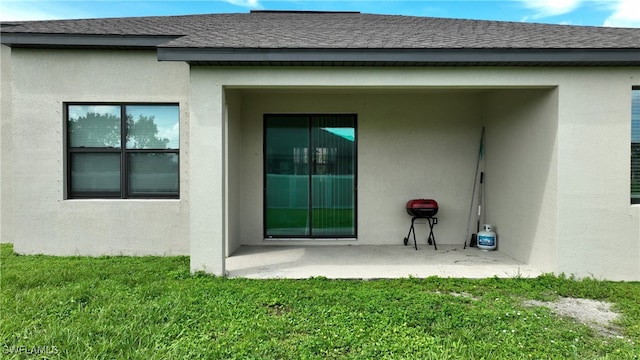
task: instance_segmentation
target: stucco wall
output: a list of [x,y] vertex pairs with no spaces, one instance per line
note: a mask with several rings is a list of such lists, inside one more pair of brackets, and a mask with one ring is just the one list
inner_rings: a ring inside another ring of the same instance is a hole
[[[13,118],[12,139],[14,148],[13,158],[14,200],[11,213],[14,223],[14,248],[17,253],[41,253],[64,255],[76,254],[91,255],[111,254],[158,255],[189,254],[189,193],[188,180],[189,68],[185,63],[157,63],[155,52],[135,51],[93,51],[13,49]],[[181,200],[66,200],[65,195],[65,149],[63,115],[63,105],[65,101],[84,102],[175,102],[180,103],[181,137]],[[3,208],[3,216],[7,216],[7,209]]]
[[0,243],[13,243],[13,237],[12,230],[13,228],[11,212],[13,201],[13,190],[12,163],[11,159],[12,149],[12,110],[11,105],[12,99],[11,52],[11,48],[4,45],[0,45],[0,150]]
[[495,90],[487,93],[485,106],[486,144],[484,150],[486,195],[484,200],[485,222],[492,224],[499,235],[498,249],[521,261],[546,272],[555,271],[557,262],[558,219],[557,212],[558,189],[557,154],[558,105],[556,88],[546,89],[512,90]]
[[[406,128],[380,122],[367,130],[367,124],[376,124],[371,119],[381,115],[368,116],[366,106],[374,106],[374,95],[360,93],[348,94],[349,89],[370,91],[427,88],[439,91],[451,90],[459,93],[444,98],[442,103],[425,104],[403,98],[399,103],[417,107],[406,124],[417,121],[418,110],[433,110],[451,103],[458,94],[463,101],[461,107],[446,113],[454,120],[449,126],[458,126],[455,114],[477,108],[482,119],[472,121],[475,127],[462,127],[463,135],[445,137],[472,145],[469,152],[475,154],[479,127],[483,122],[487,124],[487,151],[516,152],[502,156],[512,167],[487,163],[494,174],[488,173],[486,213],[499,229],[499,246],[515,258],[535,264],[544,270],[619,280],[640,279],[639,210],[629,204],[629,155],[630,89],[640,82],[639,68],[453,68],[421,69],[341,68],[333,69],[307,68],[262,68],[222,69],[203,69],[200,74],[225,87],[243,89],[242,157],[252,165],[245,177],[262,179],[261,155],[255,141],[261,141],[261,127],[251,125],[264,111],[315,112],[358,112],[359,120],[359,232],[358,243],[397,243],[404,236],[408,222],[401,210],[395,215],[385,214],[385,226],[376,226],[376,240],[366,238],[368,225],[375,224],[361,212],[369,205],[372,209],[367,215],[375,216],[375,204],[363,198],[365,193],[375,192],[385,210],[394,207],[391,203],[417,196],[412,192],[400,195],[395,187],[399,183],[410,189],[410,180],[398,180],[386,172],[379,184],[365,182],[369,171],[376,175],[376,168],[371,159],[386,152],[382,165],[392,166],[391,171],[401,169],[395,162],[407,147],[406,142],[388,141],[383,146],[375,147],[366,142],[376,138],[376,132],[399,139]],[[437,226],[437,234],[443,243],[463,242],[447,224],[445,215],[466,216],[468,201],[439,196],[442,200],[442,223]],[[261,243],[261,217],[250,211],[243,214],[242,242]],[[255,88],[315,92],[317,96],[289,95],[289,101],[269,93],[272,104],[252,92]],[[523,185],[536,186],[533,192],[521,194],[516,191],[517,181],[496,182],[495,175],[501,173],[513,177],[515,171],[515,179],[525,180]],[[377,110],[386,115],[404,114],[403,109],[395,108],[396,99],[382,97]],[[261,191],[248,186],[242,193],[253,206],[262,199]],[[416,138],[424,138],[428,125],[437,128],[425,114],[418,132],[406,131]],[[483,99],[468,100],[463,90],[484,90],[487,94]],[[460,160],[456,168],[467,168],[466,180],[473,169],[473,155],[467,160]],[[414,175],[418,170],[407,160],[408,175]],[[392,187],[393,199],[384,194],[384,186]],[[497,131],[489,128],[501,123],[507,127]],[[524,147],[512,141],[519,136],[524,140]],[[447,203],[455,203],[456,209],[446,209]],[[535,206],[534,217],[526,207]],[[421,194],[437,198],[438,194],[428,194],[422,190]],[[446,174],[448,168],[445,164],[440,173]],[[503,192],[500,184],[509,187]],[[337,95],[330,92],[338,88]]]
[[225,181],[226,185],[225,210],[227,221],[226,232],[227,244],[224,255],[228,256],[241,246],[241,230],[245,223],[244,219],[240,206],[236,206],[241,200],[241,194],[244,190],[243,184],[236,180],[242,178],[243,159],[241,158],[242,150],[242,96],[238,91],[228,90],[225,93],[225,113],[226,121],[225,140],[227,144],[227,150],[225,156],[225,166],[226,172]]
[[[241,212],[247,220],[242,228],[242,240],[244,244],[263,244],[262,214],[263,158],[263,113],[357,113],[357,154],[358,158],[357,185],[357,241],[342,239],[340,243],[351,243],[359,245],[384,244],[400,244],[407,233],[411,218],[405,211],[405,201],[416,198],[435,198],[439,203],[438,224],[435,229],[438,244],[464,244],[477,144],[476,136],[481,131],[481,91],[456,92],[420,91],[354,91],[289,92],[247,91],[243,97],[243,118],[242,193]],[[425,245],[426,225],[419,225],[417,230],[421,243]],[[318,240],[318,244],[334,243],[327,240]],[[266,243],[279,243],[276,239]]]
[[635,254],[639,253],[640,243],[636,230],[638,222],[636,206],[630,206],[630,143],[631,87],[640,83],[640,69],[626,73],[580,69],[572,72],[559,89],[558,169],[558,188],[559,192],[558,209],[559,226],[558,239],[558,271],[605,279],[640,280],[640,259]]
[[192,272],[201,271],[218,275],[223,275],[225,271],[226,240],[228,225],[228,221],[226,201],[227,197],[228,181],[239,181],[234,178],[227,179],[226,161],[228,144],[226,107],[226,100],[223,86],[209,75],[212,73],[205,68],[193,68],[190,74],[191,93],[190,102],[190,135],[189,142],[198,146],[191,146],[190,156],[191,162],[189,170],[190,208],[189,230],[190,240],[190,267]]
[[[12,105],[8,143],[5,118],[2,123],[2,234],[12,233],[16,251],[24,253],[74,254],[192,254],[192,269],[223,273],[226,243],[231,251],[240,244],[262,244],[262,113],[267,112],[346,112],[358,114],[358,240],[339,242],[346,244],[400,244],[408,229],[409,217],[404,211],[404,201],[417,197],[434,197],[442,204],[435,235],[440,243],[463,244],[480,126],[487,125],[487,220],[498,225],[499,249],[550,271],[620,280],[640,280],[640,209],[629,204],[630,91],[632,85],[640,85],[640,68],[305,68],[189,68],[185,63],[157,62],[155,52],[129,51],[12,50]],[[180,102],[181,109],[181,200],[66,200],[64,193],[64,142],[62,110],[64,101]],[[11,166],[12,201],[6,201],[7,168]],[[11,160],[6,163],[6,144],[12,144]],[[518,191],[519,184],[534,189],[524,194]]]

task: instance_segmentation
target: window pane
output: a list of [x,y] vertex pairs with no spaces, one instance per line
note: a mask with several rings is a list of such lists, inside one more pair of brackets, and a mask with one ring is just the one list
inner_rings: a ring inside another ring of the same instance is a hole
[[71,193],[88,192],[99,192],[104,193],[120,191],[120,158],[119,153],[73,153],[71,156]]
[[640,203],[640,88],[634,88],[632,91],[632,115],[631,122],[632,126],[631,133],[631,195],[632,203]]
[[69,147],[104,147],[121,148],[121,110],[120,106],[105,105],[70,105],[68,108],[68,120],[69,142]]
[[175,105],[165,105],[159,106],[146,105],[142,106],[126,106],[127,122],[127,149],[179,149],[179,108]]
[[135,154],[129,154],[129,177],[128,181],[129,191],[130,195],[160,194],[173,195],[177,195],[179,190],[179,159],[178,154],[172,153],[137,153]]

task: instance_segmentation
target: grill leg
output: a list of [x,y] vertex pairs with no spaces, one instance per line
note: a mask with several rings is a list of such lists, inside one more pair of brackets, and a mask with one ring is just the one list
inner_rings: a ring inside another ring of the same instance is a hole
[[413,217],[411,223],[407,237],[404,238],[404,243],[405,247],[407,245],[412,233],[413,233],[413,237],[415,249],[417,250],[417,242],[415,232],[414,224],[415,220],[418,217]]
[[437,218],[435,218],[429,217],[428,219],[427,217],[430,233],[429,231],[428,242],[429,245],[433,244],[434,248],[434,250],[437,250],[437,244],[436,246],[435,236],[433,232],[433,228],[436,223],[437,225]]
[[434,233],[433,232],[434,225],[437,224],[437,218],[433,217],[412,217],[411,224],[407,237],[404,238],[404,246],[408,245],[408,242],[412,235],[413,235],[414,244],[415,250],[418,250],[417,245],[417,241],[415,231],[415,219],[426,219],[429,227],[429,234],[427,238],[428,245],[433,245],[435,250],[437,250],[437,247]]
[[416,219],[416,217],[414,217],[412,218],[411,227],[410,229],[413,233],[413,238],[414,242],[415,250],[418,250],[417,246],[417,242],[416,237],[414,223]]

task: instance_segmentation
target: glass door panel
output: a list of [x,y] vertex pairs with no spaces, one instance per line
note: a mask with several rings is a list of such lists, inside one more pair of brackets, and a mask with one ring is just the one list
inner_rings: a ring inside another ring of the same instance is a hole
[[313,211],[312,222],[312,234],[319,236],[355,236],[355,180],[354,176],[355,144],[355,125],[353,116],[337,115],[323,115],[313,117],[311,134],[313,147],[312,196]]
[[309,235],[310,212],[309,207],[309,140],[308,121],[306,117],[268,117],[266,121],[265,140],[265,222],[266,236],[304,236]]

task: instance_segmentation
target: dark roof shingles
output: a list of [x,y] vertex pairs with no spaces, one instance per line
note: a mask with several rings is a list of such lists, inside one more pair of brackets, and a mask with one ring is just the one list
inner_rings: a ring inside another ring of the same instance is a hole
[[351,13],[257,12],[241,14],[218,14],[154,17],[91,19],[21,22],[2,27],[2,33],[84,35],[177,36],[161,47],[200,48],[330,49],[487,49],[491,48],[520,49],[640,49],[640,28],[613,28],[452,19],[390,15],[382,15]]

